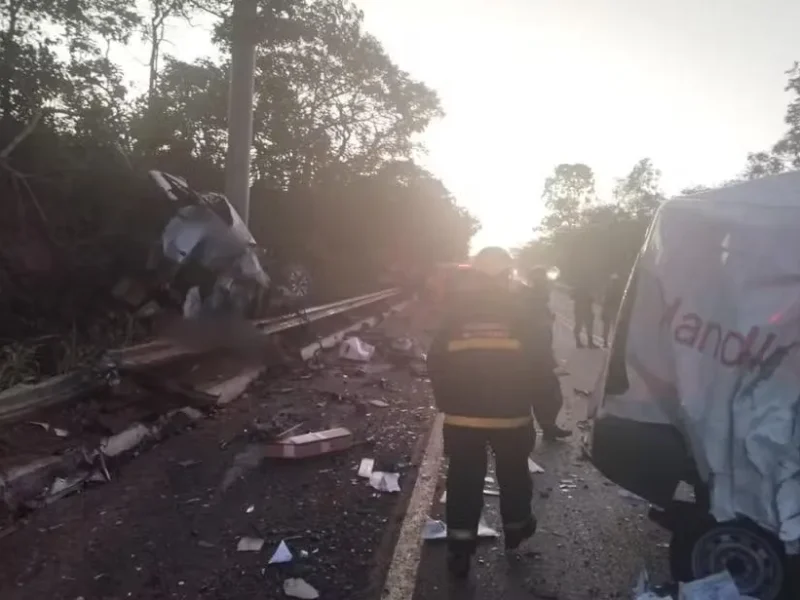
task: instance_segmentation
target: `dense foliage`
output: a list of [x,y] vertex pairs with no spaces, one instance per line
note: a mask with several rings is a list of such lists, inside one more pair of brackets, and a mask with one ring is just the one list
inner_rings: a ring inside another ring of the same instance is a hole
[[[108,292],[122,270],[136,268],[135,243],[153,235],[144,198],[146,169],[157,167],[186,177],[195,187],[223,190],[227,131],[228,62],[209,57],[190,64],[165,55],[167,28],[211,15],[217,24],[209,52],[229,56],[231,0],[72,0],[68,1],[8,0],[0,4],[0,224],[0,340],[6,341],[65,328],[83,333],[99,313],[108,312]],[[464,256],[477,225],[440,182],[414,162],[418,134],[443,113],[436,93],[395,65],[377,40],[362,29],[362,15],[346,0],[285,0],[262,3],[251,33],[258,36],[251,226],[260,242],[288,244],[322,266],[327,285],[338,295],[374,283],[375,276],[394,262],[450,260]],[[111,58],[115,49],[136,41],[149,47],[149,78],[140,91],[129,89],[125,72]]]

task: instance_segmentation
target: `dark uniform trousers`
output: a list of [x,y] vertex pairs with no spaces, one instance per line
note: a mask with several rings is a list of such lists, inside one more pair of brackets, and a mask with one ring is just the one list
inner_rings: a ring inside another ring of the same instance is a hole
[[576,343],[581,344],[581,332],[585,330],[587,337],[587,343],[591,345],[593,344],[594,325],[594,314],[591,308],[587,309],[574,310],[574,334]]
[[500,507],[506,540],[535,526],[531,506],[533,486],[527,460],[535,445],[536,432],[531,419],[524,425],[525,419],[462,419],[467,422],[492,423],[495,427],[464,426],[458,423],[459,417],[446,416],[443,432],[445,454],[449,460],[447,479],[446,519],[448,531],[448,546],[451,551],[473,553],[476,547],[478,528],[483,506],[483,493],[487,468],[487,450],[491,449],[495,458],[497,480],[500,488]]

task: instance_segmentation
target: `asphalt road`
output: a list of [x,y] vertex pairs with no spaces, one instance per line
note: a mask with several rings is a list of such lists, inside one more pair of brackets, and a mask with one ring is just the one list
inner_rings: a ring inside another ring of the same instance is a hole
[[[575,349],[570,326],[570,302],[556,297],[554,304],[557,314],[553,337],[556,354],[569,374],[561,378],[565,404],[560,423],[576,430],[571,441],[550,444],[538,441],[534,457],[545,473],[534,475],[535,490],[533,508],[539,522],[539,529],[535,537],[523,545],[518,560],[507,560],[501,540],[483,542],[476,557],[470,579],[466,584],[454,584],[446,577],[444,544],[426,541],[422,550],[413,600],[469,599],[492,600],[574,600],[630,598],[632,588],[641,569],[646,567],[656,581],[667,576],[666,554],[667,534],[646,518],[647,505],[628,497],[580,457],[578,423],[586,417],[586,398],[575,390],[591,390],[599,376],[604,358],[604,350]],[[497,497],[485,496],[484,516],[487,523],[498,530],[501,526]],[[443,505],[439,502],[444,483],[440,478],[430,513],[435,519],[443,516]]]
[[[538,445],[534,457],[546,472],[535,475],[534,507],[541,527],[515,563],[505,559],[501,540],[483,543],[468,587],[449,587],[441,544],[419,544],[419,533],[405,524],[442,514],[442,483],[435,436],[427,437],[434,414],[428,383],[406,365],[387,365],[386,357],[376,357],[365,375],[333,361],[324,372],[289,374],[282,379],[263,380],[221,414],[163,442],[116,470],[112,481],[38,510],[0,537],[0,598],[12,600],[152,598],[283,599],[283,580],[299,576],[319,590],[322,600],[395,600],[437,600],[448,598],[571,600],[629,598],[631,586],[644,564],[657,578],[665,573],[666,534],[645,519],[646,507],[623,496],[579,456],[577,425],[585,416],[585,399],[574,390],[591,390],[602,366],[603,350],[575,350],[569,328],[569,302],[561,300],[554,332],[556,352],[569,373],[561,379],[566,403],[561,420],[576,430],[571,442]],[[290,464],[262,460],[251,452],[259,443],[252,424],[274,419],[286,426],[302,423],[305,430],[347,425],[364,444],[342,454]],[[362,457],[374,457],[388,469],[400,471],[401,494],[380,494],[354,474]],[[408,317],[389,320],[382,329],[387,339],[409,334],[424,341],[431,315],[411,309]],[[298,558],[289,565],[268,566],[272,551],[283,538]],[[410,549],[402,569],[394,569],[394,541],[411,531]],[[501,527],[496,497],[486,497],[485,518],[490,526]],[[265,540],[260,552],[237,552],[237,543],[244,536]],[[424,449],[435,459],[417,468]],[[380,409],[368,403],[379,398],[389,405]],[[428,495],[416,494],[420,487],[428,487]]]

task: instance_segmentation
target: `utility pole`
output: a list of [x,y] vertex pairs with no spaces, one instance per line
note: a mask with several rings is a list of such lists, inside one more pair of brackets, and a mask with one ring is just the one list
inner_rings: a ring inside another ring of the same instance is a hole
[[225,193],[246,224],[249,220],[250,168],[250,159],[253,130],[253,106],[257,24],[258,14],[258,0],[234,0],[233,5],[232,24],[231,67],[228,112],[228,146],[226,160],[226,172]]

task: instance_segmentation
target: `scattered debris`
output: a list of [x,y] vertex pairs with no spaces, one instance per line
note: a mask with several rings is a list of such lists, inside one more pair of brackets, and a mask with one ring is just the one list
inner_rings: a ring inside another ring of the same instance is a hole
[[265,453],[266,457],[298,459],[321,455],[348,449],[353,445],[353,437],[351,432],[344,428],[336,428],[327,430],[313,432],[291,437],[281,441],[270,443],[265,446]]
[[296,578],[291,578],[284,581],[284,594],[287,596],[304,600],[315,600],[320,597],[318,591],[302,579]]
[[447,492],[445,489],[442,494],[440,498],[440,502],[442,503],[446,503],[447,496]]
[[237,546],[237,550],[241,552],[259,552],[262,548],[264,544],[264,540],[259,538],[246,537],[242,537],[239,541]]
[[592,393],[591,391],[577,388],[574,388],[574,391],[575,395],[583,397],[589,397],[593,394]]
[[678,600],[741,600],[741,596],[735,583],[728,571],[724,571],[705,578],[687,583],[681,583],[679,589]]
[[414,352],[415,345],[413,340],[407,337],[399,338],[393,340],[391,344],[391,348],[394,352],[402,354],[409,355]]
[[364,365],[358,369],[358,373],[364,375],[375,375],[384,373],[389,371],[393,369],[393,365],[386,363],[379,364],[374,364]]
[[280,564],[287,563],[292,561],[294,557],[287,545],[285,541],[282,540],[273,554],[268,564]]
[[[447,538],[447,525],[442,521],[433,519],[429,517],[423,529],[423,539],[428,541],[437,540],[442,540]],[[500,534],[494,529],[490,527],[481,519],[478,529],[478,538],[498,538]]]
[[428,519],[423,529],[423,540],[439,540],[446,539],[447,535],[447,531],[446,524],[442,521],[429,518]]
[[478,527],[478,538],[498,538],[500,535],[498,531],[490,527],[482,520],[481,520]]
[[486,476],[484,479],[485,483],[494,483],[495,481],[495,479],[494,478],[490,476]]
[[374,468],[375,460],[371,458],[365,458],[361,460],[358,471],[358,476],[362,478],[370,478],[372,474]]
[[375,353],[375,347],[364,342],[357,337],[351,337],[341,342],[339,354],[340,358],[353,361],[364,362],[369,362]]
[[484,489],[483,492],[484,495],[498,497],[500,496],[500,491],[498,490],[488,489]]
[[53,427],[47,423],[41,422],[29,422],[29,424],[41,427],[43,429],[46,431],[51,431],[58,437],[64,438],[69,436],[69,432],[66,430],[54,427]]
[[49,489],[46,502],[49,503],[59,499],[76,491],[78,491],[89,478],[90,473],[82,473],[68,478],[56,477]]
[[545,472],[544,468],[537,464],[534,460],[529,457],[528,460],[528,468],[530,473],[543,473]]
[[390,473],[379,471],[373,471],[370,476],[370,485],[375,489],[381,492],[392,493],[396,493],[401,491],[399,484],[399,473]]
[[372,399],[374,400],[370,400],[367,402],[373,406],[381,408],[385,408],[389,406],[389,404],[383,400],[377,399]]
[[106,439],[101,445],[100,451],[106,456],[111,457],[115,457],[137,446],[148,437],[152,435],[151,429],[143,424],[138,423]]
[[251,505],[247,507],[245,511],[248,514],[254,512],[255,506],[253,505]]

